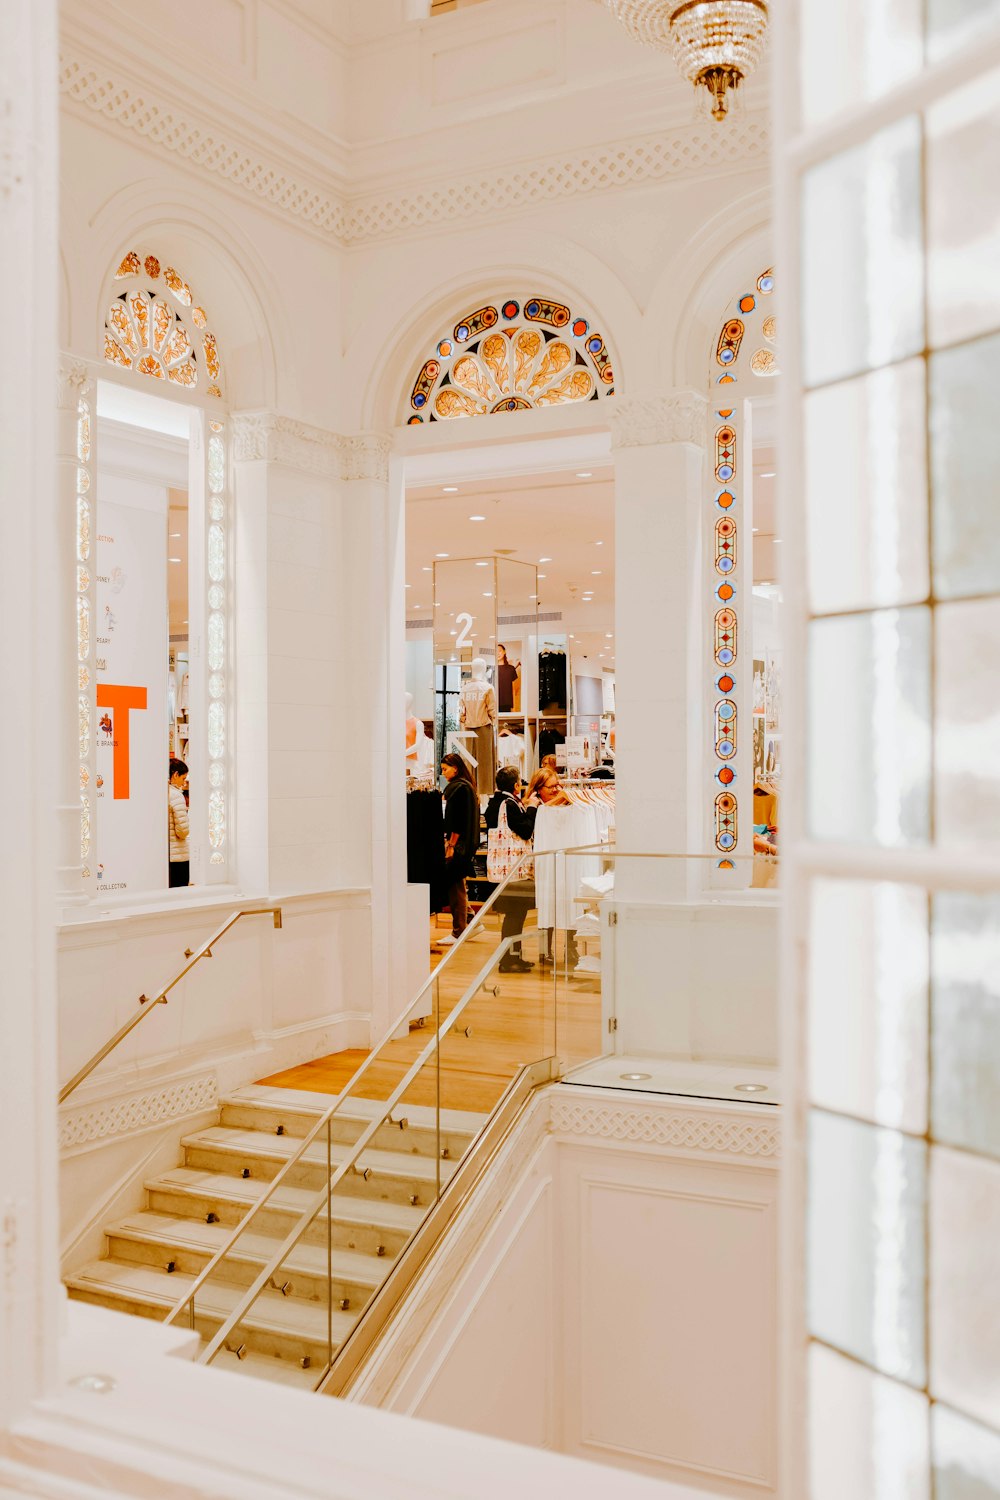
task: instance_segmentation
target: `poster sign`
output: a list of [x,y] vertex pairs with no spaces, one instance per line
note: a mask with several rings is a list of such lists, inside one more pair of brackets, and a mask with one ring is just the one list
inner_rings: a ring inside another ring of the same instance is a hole
[[165,487],[112,474],[100,475],[97,510],[97,576],[96,893],[159,890],[168,885],[167,804],[167,693],[168,617],[165,551],[168,499]]

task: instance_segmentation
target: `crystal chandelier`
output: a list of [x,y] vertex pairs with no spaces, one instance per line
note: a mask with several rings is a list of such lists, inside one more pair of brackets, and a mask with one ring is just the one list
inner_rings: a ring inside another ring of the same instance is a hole
[[604,0],[631,37],[650,46],[671,52],[682,75],[696,87],[702,84],[709,93],[712,117],[722,121],[728,110],[727,90],[736,90],[743,79],[759,65],[765,47],[768,16],[766,0],[679,0]]

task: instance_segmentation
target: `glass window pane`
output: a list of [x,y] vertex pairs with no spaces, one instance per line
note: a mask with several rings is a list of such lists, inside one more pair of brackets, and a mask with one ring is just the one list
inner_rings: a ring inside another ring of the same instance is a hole
[[810,627],[808,699],[808,805],[810,830],[815,837],[897,847],[925,842],[929,835],[930,745],[930,612],[925,607],[814,621]]
[[811,1346],[809,1360],[810,1460],[810,1500],[930,1500],[928,1439],[929,1403],[924,1395],[893,1382],[818,1345]]
[[798,12],[801,49],[802,111],[805,124],[817,124],[847,106],[882,95],[892,87],[919,72],[922,62],[922,12],[920,0],[841,0],[834,8],[803,3]]
[[809,976],[809,1064],[811,1099],[816,1104],[922,1135],[927,1123],[927,1026],[929,967],[928,899],[923,889],[883,882],[816,880],[812,886]]
[[808,1257],[808,1303],[811,1334],[884,1372],[918,1386],[925,1380],[925,1252],[926,1144],[909,1136],[814,1110],[810,1121]]
[[930,362],[930,415],[934,545],[933,564],[936,593],[944,597],[1000,592],[1000,533],[996,512],[996,478],[1000,468],[1000,430],[992,388],[1000,362],[1000,336],[994,336],[933,355]]
[[1000,1157],[1000,896],[991,894],[942,893],[935,897],[932,922],[932,1132],[938,1140]]
[[928,58],[934,61],[972,42],[978,36],[1000,27],[1000,3],[996,0],[927,0],[927,26]]
[[931,1256],[930,1311],[932,1363],[931,1388],[935,1396],[994,1427],[1000,1425],[1000,1284],[997,1274],[997,1248],[1000,1243],[1000,1164],[941,1147],[932,1148],[930,1234]]
[[808,547],[807,552],[812,608],[817,613],[914,603],[926,598],[929,591],[924,370],[923,360],[917,359],[811,393],[805,400]]
[[908,118],[871,137],[867,142],[816,167],[805,178],[802,197],[803,381],[808,387],[828,383],[917,353],[923,346],[923,294],[920,127],[916,118]]
[[940,1405],[935,1405],[932,1416],[933,1463],[935,1480],[935,1500],[1000,1500],[1000,1435],[976,1424]]
[[929,340],[932,346],[950,344],[991,331],[1000,325],[1000,195],[989,189],[1000,159],[1000,73],[995,70],[928,110],[926,118],[928,203],[927,247]]
[[935,706],[935,840],[941,844],[968,843],[1000,843],[1000,762],[996,756],[1000,738],[1000,599],[943,605],[936,611]]

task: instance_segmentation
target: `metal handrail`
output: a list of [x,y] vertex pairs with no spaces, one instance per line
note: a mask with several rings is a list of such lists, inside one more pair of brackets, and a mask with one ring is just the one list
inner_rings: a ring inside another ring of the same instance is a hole
[[274,928],[282,929],[282,911],[280,906],[264,906],[242,909],[232,914],[197,951],[190,949],[185,950],[186,965],[157,994],[151,1002],[145,993],[141,994],[138,1003],[141,1009],[114,1034],[60,1090],[58,1101],[60,1105],[149,1013],[159,1004],[166,1004],[169,993],[203,958],[212,957],[212,948],[240,919],[247,916],[272,915]]
[[[193,1306],[193,1300],[217,1266],[231,1251],[235,1244],[290,1172],[300,1161],[308,1148],[327,1126],[352,1093],[356,1085],[374,1063],[427,992],[437,981],[446,965],[450,964],[469,939],[475,928],[510,882],[517,878],[521,867],[532,858],[531,852],[526,852],[505,880],[499,884],[455,944],[439,962],[415,995],[389,1026],[378,1043],[362,1062],[328,1109],[319,1116],[311,1129],[302,1139],[298,1148],[276,1174],[261,1197],[254,1203],[223,1245],[210,1259],[186,1293],[178,1300],[165,1319],[166,1324],[172,1323],[189,1303]],[[490,968],[497,955],[496,949],[491,956]]]
[[[198,1357],[198,1363],[210,1363],[234,1327],[239,1324],[289,1253],[293,1250],[340,1182],[355,1165],[363,1150],[391,1114],[395,1106],[444,1039],[451,1028],[515,939],[507,938],[495,949],[459,1001],[429,1040],[384,1104],[384,1112],[375,1115],[354,1144],[348,1156],[337,1168],[324,1186],[318,1189],[312,1201],[302,1212],[297,1222],[247,1290],[240,1302],[219,1328],[211,1341]],[[437,1153],[437,1196],[440,1196],[440,1155]],[[193,1286],[185,1298],[185,1303],[194,1297]]]

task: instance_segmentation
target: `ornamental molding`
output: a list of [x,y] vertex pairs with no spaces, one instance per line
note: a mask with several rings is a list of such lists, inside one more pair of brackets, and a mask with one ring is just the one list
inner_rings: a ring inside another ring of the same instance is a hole
[[235,461],[266,461],[284,464],[308,473],[334,479],[387,481],[391,441],[386,435],[342,436],[276,413],[243,413],[232,418]]
[[719,1113],[696,1113],[659,1106],[641,1107],[632,1102],[619,1104],[565,1095],[560,1088],[551,1094],[550,1128],[553,1134],[564,1134],[625,1143],[638,1143],[693,1152],[713,1157],[724,1156],[748,1157],[763,1160],[776,1160],[780,1155],[780,1129],[770,1109],[763,1110],[760,1119]]
[[345,245],[362,244],[404,233],[525,210],[570,198],[655,184],[685,177],[728,173],[755,162],[764,167],[769,150],[769,124],[763,111],[731,120],[724,132],[703,122],[687,122],[655,134],[530,160],[511,167],[502,165],[414,185],[411,181],[385,192],[345,196],[321,168],[300,170],[275,151],[259,149],[251,140],[238,138],[227,119],[158,97],[150,85],[113,76],[105,62],[92,62],[65,49],[60,57],[59,92],[79,110],[141,137],[150,146],[183,158],[195,167],[283,215]]
[[57,409],[76,412],[80,399],[89,391],[91,378],[88,364],[63,354],[59,359],[57,369]]
[[164,1122],[216,1108],[218,1104],[217,1080],[214,1074],[205,1074],[139,1094],[105,1100],[99,1103],[61,1113],[59,1123],[59,1148],[64,1152],[145,1130]]
[[708,404],[704,397],[693,390],[670,394],[647,396],[616,395],[608,398],[603,410],[609,419],[613,449],[661,444],[690,443],[700,447],[705,447]]

